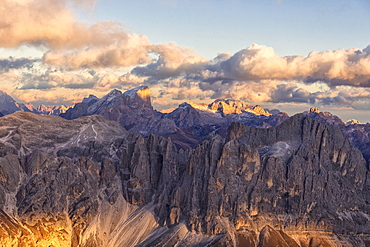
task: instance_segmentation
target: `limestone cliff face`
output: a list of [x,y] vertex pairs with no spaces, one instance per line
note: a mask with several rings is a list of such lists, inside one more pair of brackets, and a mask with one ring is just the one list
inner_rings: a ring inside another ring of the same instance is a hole
[[117,123],[98,116],[87,116],[70,121],[57,117],[20,112],[0,118],[0,242],[6,246],[224,246],[368,246],[370,231],[370,186],[369,171],[359,150],[351,146],[348,140],[338,127],[329,127],[303,115],[296,115],[277,127],[266,129],[254,129],[238,123],[231,124],[226,138],[213,134],[194,149],[178,150],[171,140],[151,134],[146,138],[134,133],[129,133]]
[[[339,128],[326,126],[302,115],[297,115],[276,128],[264,129],[256,129],[237,123],[231,125],[227,139],[215,136],[205,141],[191,152],[187,162],[183,165],[170,156],[163,158],[163,165],[153,170],[166,169],[171,171],[172,176],[154,176],[157,181],[167,181],[163,184],[155,185],[156,189],[149,193],[155,204],[155,213],[159,218],[159,224],[174,227],[179,223],[185,222],[190,230],[215,236],[223,236],[217,245],[240,246],[247,242],[253,246],[315,246],[314,243],[326,246],[337,246],[344,243],[349,246],[366,246],[366,239],[344,237],[349,235],[356,236],[363,234],[367,236],[370,224],[369,217],[369,176],[365,161],[359,151],[351,145]],[[127,186],[132,191],[153,189],[153,184],[139,185],[134,188]],[[163,243],[157,239],[152,242],[146,240],[147,245]],[[127,181],[132,181],[134,176],[126,176]],[[147,203],[143,198],[138,203]],[[133,194],[127,193],[132,198],[136,198]],[[172,170],[175,166],[181,170]],[[140,181],[149,181],[141,177]],[[304,236],[303,232],[311,232]]]
[[364,157],[367,161],[367,163],[370,163],[370,137],[368,134],[370,131],[370,123],[362,124],[355,120],[351,120],[345,123],[338,117],[328,112],[321,112],[315,107],[309,110],[309,111],[304,113],[309,117],[319,122],[329,126],[338,126],[345,134],[348,138],[352,145],[359,149],[362,153]]
[[[229,128],[229,137],[226,141],[217,136],[199,146],[193,151],[180,184],[175,188],[167,210],[168,223],[178,220],[185,219],[191,230],[214,235],[227,233],[220,243],[230,246],[241,246],[239,237],[243,236],[250,242],[255,241],[249,230],[258,233],[267,225],[296,234],[294,242],[298,245],[307,240],[297,234],[301,231],[324,231],[329,237],[331,233],[348,235],[368,234],[369,224],[369,207],[368,203],[369,187],[368,172],[366,164],[359,151],[351,146],[339,128],[328,127],[302,115],[297,115],[276,128],[264,129],[255,129],[236,123]],[[339,246],[339,241],[332,237],[329,246]],[[276,246],[265,244],[262,230],[259,242],[262,246]],[[342,240],[348,245],[357,245],[347,240]],[[322,245],[326,241],[317,239]]]
[[[359,150],[351,146],[348,140],[338,127],[328,127],[302,115],[296,115],[276,128],[266,129],[254,129],[236,124],[231,126],[229,136],[230,140],[236,140],[241,143],[257,148],[261,155],[261,165],[264,169],[260,175],[260,182],[255,183],[251,198],[256,197],[251,206],[261,212],[262,208],[277,215],[287,213],[291,218],[286,223],[290,222],[302,229],[319,226],[338,233],[347,233],[357,231],[365,231],[369,223],[365,219],[369,211],[367,193],[369,192],[368,173],[365,162]],[[347,215],[352,215],[361,220],[364,224],[354,227]],[[258,191],[267,191],[272,191],[271,197],[264,192],[264,198],[258,198]],[[292,216],[304,216],[304,222]]]

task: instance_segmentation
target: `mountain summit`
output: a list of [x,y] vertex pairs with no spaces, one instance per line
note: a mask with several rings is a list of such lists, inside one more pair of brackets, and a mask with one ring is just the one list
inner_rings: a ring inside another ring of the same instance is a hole
[[[68,110],[65,114],[61,114],[60,116],[67,119],[75,119],[84,116],[97,114],[120,123],[124,128],[132,132],[140,133],[145,136],[149,135],[151,133],[163,133],[159,130],[155,131],[152,129],[157,127],[152,124],[161,121],[160,116],[162,114],[153,109],[151,102],[150,91],[147,86],[142,86],[127,91],[123,93],[120,91],[115,89],[100,99],[99,99],[94,96],[89,96],[89,98],[85,99],[80,103],[78,103],[72,108]],[[169,131],[174,131],[175,125],[166,130]]]
[[0,91],[0,112],[4,115],[10,114],[15,112],[21,110],[21,109],[14,99],[3,91]]
[[145,107],[152,108],[151,102],[150,91],[149,87],[147,86],[141,86],[127,91],[122,94],[125,98],[125,104],[129,105],[131,108],[135,109],[141,107]]

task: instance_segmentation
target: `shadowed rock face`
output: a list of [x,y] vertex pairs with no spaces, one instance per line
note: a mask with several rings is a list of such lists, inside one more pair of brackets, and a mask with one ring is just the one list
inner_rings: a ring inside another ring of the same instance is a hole
[[[365,231],[367,223],[360,228],[345,224],[348,218],[344,217],[347,213],[356,214],[360,218],[365,219],[369,209],[367,204],[368,198],[368,170],[360,152],[351,146],[348,140],[338,127],[328,127],[302,115],[296,115],[276,128],[266,129],[254,129],[234,123],[230,128],[229,136],[230,140],[236,140],[240,144],[246,144],[252,147],[259,147],[281,142],[289,144],[288,150],[284,156],[278,157],[272,154],[261,157],[260,164],[263,171],[253,187],[250,197],[256,196],[255,207],[251,203],[250,208],[254,207],[268,209],[267,211],[281,214],[285,211],[289,215],[305,215],[305,222],[298,223],[294,217],[286,221],[288,226],[290,221],[296,221],[295,225],[304,228],[309,227],[322,226],[329,230],[339,233],[355,231]],[[264,191],[264,198],[258,199],[258,191]],[[349,210],[354,204],[364,206],[357,206],[355,210]],[[276,192],[280,193],[280,198],[276,198]],[[272,191],[270,198],[266,191]]]
[[66,113],[60,115],[67,119],[75,119],[82,116],[96,115],[101,115],[107,118],[107,119],[115,121],[119,123],[127,130],[131,132],[136,132],[142,134],[143,136],[147,136],[151,133],[174,133],[176,130],[176,126],[172,123],[162,122],[159,116],[162,115],[153,109],[150,98],[150,92],[148,87],[139,87],[123,93],[117,90],[112,91],[101,99],[97,99],[92,96],[79,103],[73,108],[69,109]]
[[307,116],[319,122],[329,126],[338,126],[345,134],[348,138],[352,145],[359,149],[362,153],[368,164],[370,163],[370,137],[368,133],[370,133],[370,123],[362,124],[356,120],[352,120],[345,123],[338,117],[328,112],[321,112],[316,108],[311,108],[307,113],[306,111]]
[[144,138],[140,134],[129,133],[117,123],[98,116],[89,116],[72,120],[19,112],[0,118],[0,242],[7,246],[227,246],[368,246],[370,224],[370,182],[368,169],[360,151],[353,147],[339,128],[329,127],[303,115],[297,115],[276,127],[265,129],[254,129],[238,123],[231,124],[226,139],[214,134],[194,149],[178,150],[171,140],[154,135]]

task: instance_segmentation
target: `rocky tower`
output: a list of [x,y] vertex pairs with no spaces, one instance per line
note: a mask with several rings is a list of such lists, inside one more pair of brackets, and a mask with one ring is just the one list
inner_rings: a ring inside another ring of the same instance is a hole
[[338,126],[345,134],[348,138],[352,145],[359,149],[362,153],[368,164],[370,163],[370,135],[368,134],[370,131],[370,123],[362,124],[355,120],[350,120],[345,123],[338,117],[328,112],[323,112],[318,110],[318,108],[314,107],[309,110],[309,111],[304,113],[309,117],[319,122],[329,126]]

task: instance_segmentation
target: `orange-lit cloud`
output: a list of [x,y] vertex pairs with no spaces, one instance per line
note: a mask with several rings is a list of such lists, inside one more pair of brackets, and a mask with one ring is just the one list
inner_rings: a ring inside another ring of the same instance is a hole
[[43,90],[34,89],[20,90],[13,91],[12,96],[18,102],[24,102],[31,103],[35,105],[45,104],[46,105],[56,105],[63,104],[68,106],[69,105],[80,102],[85,97],[92,93],[97,96],[101,97],[105,95],[105,92],[93,91],[90,89],[79,89],[79,90],[60,88],[55,89]]
[[[87,46],[83,49],[79,49],[67,50],[63,49],[55,50],[51,50],[44,54],[43,61],[48,64],[57,65],[63,68],[73,69],[90,68],[127,67],[150,62],[152,61],[148,56],[151,44],[146,37],[135,34],[125,34],[123,38],[115,40],[111,39],[111,43],[103,46],[97,45],[93,45]],[[104,35],[104,33],[100,35]]]
[[1,0],[0,15],[0,47],[7,48],[12,48],[25,45],[43,48],[46,52],[43,57],[43,62],[50,65],[57,65],[61,67],[74,70],[84,68],[128,67],[153,62],[149,54],[156,54],[160,57],[158,66],[165,64],[158,73],[168,74],[170,70],[176,70],[181,66],[185,67],[189,64],[204,60],[198,55],[185,48],[172,44],[153,45],[146,36],[127,32],[123,24],[116,22],[99,22],[93,25],[89,25],[79,20],[77,15],[70,8],[71,3],[76,5],[87,4],[93,4],[94,1],[42,0],[25,0],[21,1]]
[[93,33],[97,31],[95,27],[90,28],[84,24],[78,21],[74,13],[67,7],[67,3],[74,3],[78,5],[85,4],[92,4],[92,1],[86,1],[80,0],[76,1],[58,0],[23,0],[19,1],[9,0],[0,0],[0,47],[17,47],[24,44],[31,45],[57,48],[64,47],[80,47],[92,42],[93,38]]

